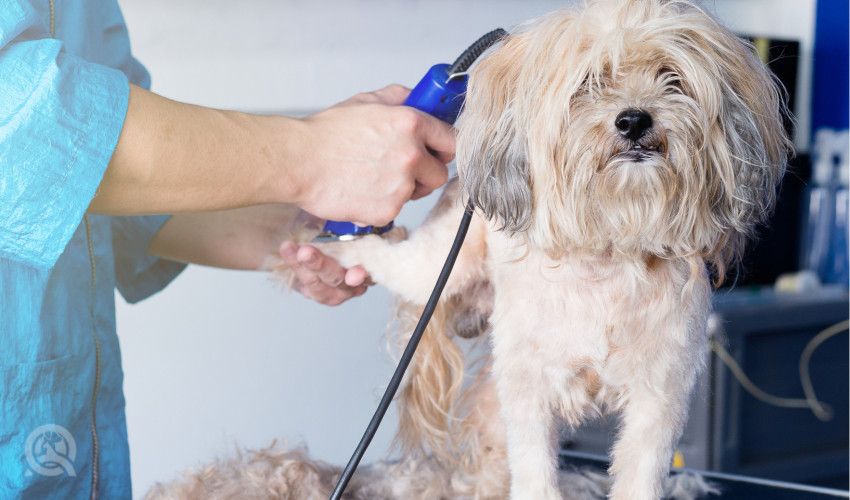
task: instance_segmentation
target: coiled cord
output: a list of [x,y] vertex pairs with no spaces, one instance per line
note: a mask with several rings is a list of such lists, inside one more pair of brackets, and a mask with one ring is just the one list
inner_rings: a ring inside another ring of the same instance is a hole
[[450,75],[466,72],[474,62],[485,50],[508,34],[504,29],[498,28],[484,35],[458,57],[446,71]]
[[830,421],[835,413],[829,405],[817,399],[811,379],[809,365],[812,354],[824,341],[839,333],[848,329],[850,322],[844,321],[824,329],[809,341],[801,355],[799,366],[800,379],[806,399],[785,398],[772,395],[762,390],[752,382],[729,352],[716,340],[711,341],[711,348],[727,366],[744,389],[757,399],[767,404],[779,407],[790,408],[801,408],[810,409],[820,421]]

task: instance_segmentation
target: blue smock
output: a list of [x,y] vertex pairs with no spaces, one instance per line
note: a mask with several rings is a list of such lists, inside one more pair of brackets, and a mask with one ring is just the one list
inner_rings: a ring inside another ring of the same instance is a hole
[[130,302],[138,301],[161,289],[185,266],[146,255],[148,244],[167,217],[110,217],[85,214],[111,158],[126,116],[130,82],[149,88],[148,72],[132,57],[123,17],[115,0],[56,0],[52,13],[49,0],[2,0],[0,7],[0,498],[89,498],[94,487],[100,499],[131,498],[129,455],[122,388],[123,376],[115,324],[115,288]]

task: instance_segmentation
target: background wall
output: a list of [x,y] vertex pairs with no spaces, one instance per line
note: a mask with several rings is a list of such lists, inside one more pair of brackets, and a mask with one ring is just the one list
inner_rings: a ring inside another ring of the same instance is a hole
[[[266,447],[275,439],[308,444],[313,456],[342,465],[357,443],[394,368],[381,341],[391,300],[385,291],[375,287],[366,295],[334,309],[317,305],[270,283],[263,274],[190,267],[163,292],[133,307],[118,299],[118,328],[123,348],[134,496],[140,498],[153,482],[171,479],[184,468],[233,453],[234,446]],[[507,27],[570,2],[566,1],[328,0],[319,3],[302,0],[121,0],[135,53],[152,73],[154,91],[167,97],[208,106],[259,112],[300,115],[329,106],[358,92],[376,89],[392,82],[413,86],[432,63],[450,62],[480,35],[496,27]],[[703,3],[739,33],[801,40],[801,67],[798,145],[807,145],[814,0],[716,0]],[[384,454],[394,431],[395,414],[392,409],[364,461],[374,461]],[[415,227],[433,203],[433,197],[409,204],[397,221]]]

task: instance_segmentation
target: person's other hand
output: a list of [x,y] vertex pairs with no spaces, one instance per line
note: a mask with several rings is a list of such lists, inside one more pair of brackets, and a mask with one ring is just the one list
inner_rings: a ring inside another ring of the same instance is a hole
[[446,164],[455,157],[455,133],[451,126],[421,111],[402,105],[410,91],[402,86],[392,85],[378,91],[357,95],[341,103],[302,119],[300,169],[295,169],[296,181],[301,188],[296,204],[314,215],[329,219],[354,222],[361,225],[385,225],[395,218],[405,202],[425,196],[446,182],[448,175]]
[[351,298],[362,295],[371,283],[368,274],[363,267],[357,266],[347,269],[343,268],[337,261],[325,255],[314,247],[308,245],[298,246],[295,242],[287,240],[281,243],[279,250],[280,255],[295,274],[296,278],[293,288],[306,297],[326,305],[338,305]]

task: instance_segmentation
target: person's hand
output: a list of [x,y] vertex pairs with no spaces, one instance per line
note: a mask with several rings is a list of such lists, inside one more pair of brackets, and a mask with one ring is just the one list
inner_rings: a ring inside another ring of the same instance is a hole
[[405,202],[425,196],[446,182],[448,175],[446,164],[453,159],[455,151],[455,133],[451,126],[427,114],[402,104],[410,91],[403,87],[395,85],[370,93],[360,94],[332,107],[302,119],[300,168],[293,172],[301,189],[295,204],[318,217],[353,222],[362,225],[385,225],[395,218]]
[[294,273],[297,278],[292,288],[306,297],[326,305],[337,305],[353,297],[362,295],[371,283],[367,272],[359,265],[346,270],[333,259],[325,255],[317,249],[309,245],[299,246],[294,241],[285,241],[280,244],[279,252],[281,256]]

